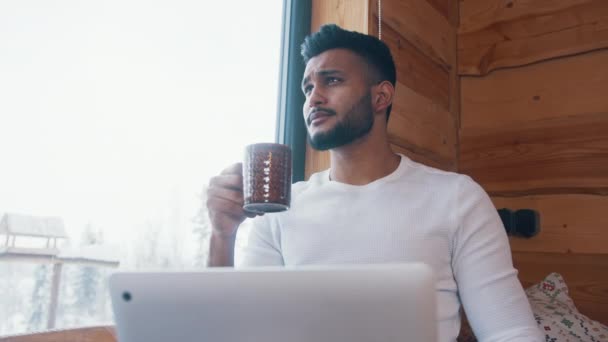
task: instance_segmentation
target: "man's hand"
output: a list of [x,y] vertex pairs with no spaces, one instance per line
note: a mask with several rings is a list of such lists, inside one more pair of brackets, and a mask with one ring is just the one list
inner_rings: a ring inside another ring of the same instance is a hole
[[207,206],[212,226],[212,231],[209,260],[209,266],[233,266],[234,250],[234,242],[238,228],[247,217],[251,218],[260,215],[255,213],[249,212],[243,209],[244,200],[242,167],[242,163],[236,163],[223,170],[218,176],[213,177],[210,181],[207,193]]
[[257,213],[248,212],[243,209],[244,200],[243,187],[242,164],[236,163],[223,170],[218,176],[213,177],[210,181],[207,193],[207,206],[213,229],[213,234],[219,237],[226,238],[231,238],[235,236],[239,226],[247,217],[251,218],[257,216]]

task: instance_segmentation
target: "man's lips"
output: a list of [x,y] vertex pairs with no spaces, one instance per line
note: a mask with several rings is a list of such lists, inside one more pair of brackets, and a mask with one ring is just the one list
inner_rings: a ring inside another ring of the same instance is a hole
[[309,125],[313,124],[314,123],[319,123],[323,121],[327,118],[336,114],[333,113],[328,111],[322,110],[317,110],[315,111],[309,115],[308,120],[307,120]]

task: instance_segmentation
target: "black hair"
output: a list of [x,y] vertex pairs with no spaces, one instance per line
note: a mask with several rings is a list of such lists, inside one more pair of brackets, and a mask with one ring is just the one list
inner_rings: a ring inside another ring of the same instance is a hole
[[[328,24],[322,26],[319,31],[306,37],[301,46],[301,54],[306,65],[310,59],[328,50],[341,48],[349,50],[363,58],[365,62],[374,69],[379,79],[375,80],[379,82],[387,80],[394,86],[396,85],[396,69],[394,61],[389,48],[385,43],[375,37],[357,32],[345,30],[334,24]],[[389,117],[392,105],[387,108],[387,122]]]

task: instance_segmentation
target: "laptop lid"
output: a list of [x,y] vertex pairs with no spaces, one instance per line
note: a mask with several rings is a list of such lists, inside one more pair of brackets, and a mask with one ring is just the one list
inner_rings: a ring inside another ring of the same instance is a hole
[[266,268],[236,269],[216,268],[193,272],[125,272],[113,274],[110,279],[111,296],[119,342],[165,342],[170,341],[203,342],[373,342],[436,341],[437,331],[435,289],[430,268],[422,264],[390,264],[375,266],[320,266],[297,268]]

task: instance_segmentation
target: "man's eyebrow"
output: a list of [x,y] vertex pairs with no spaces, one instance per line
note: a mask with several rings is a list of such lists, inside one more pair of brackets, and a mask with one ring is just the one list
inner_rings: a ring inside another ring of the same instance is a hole
[[[317,75],[324,76],[341,73],[341,71],[336,69],[330,69],[326,70],[323,70],[316,72]],[[310,81],[310,76],[306,76],[302,81],[301,85],[302,87]]]
[[304,88],[305,85],[309,82],[310,78],[310,76],[308,76],[304,78],[301,83],[301,87]]

